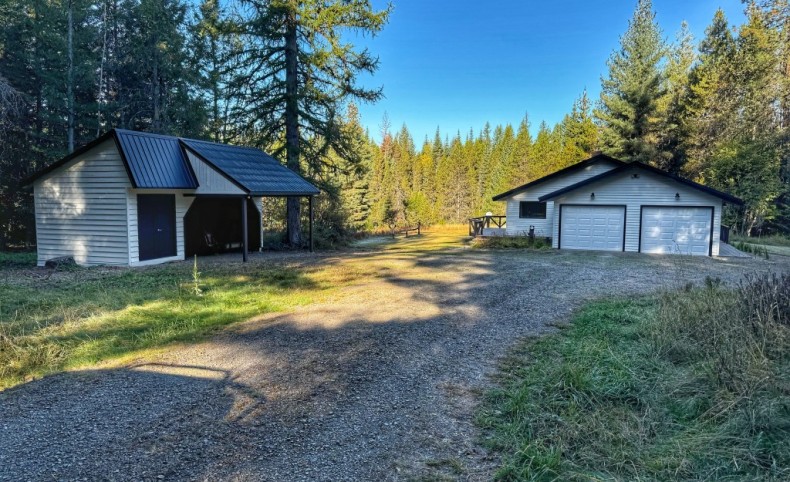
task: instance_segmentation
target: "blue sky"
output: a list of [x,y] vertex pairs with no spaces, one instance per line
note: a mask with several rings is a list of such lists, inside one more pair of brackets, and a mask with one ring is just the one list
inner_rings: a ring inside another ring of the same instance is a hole
[[[477,133],[487,120],[492,124],[517,123],[528,112],[533,134],[543,119],[552,125],[561,119],[584,89],[596,101],[600,91],[600,77],[607,72],[606,61],[624,31],[637,0],[559,0],[555,1],[513,0],[393,0],[394,8],[389,23],[377,37],[354,39],[355,43],[368,46],[380,59],[380,68],[374,76],[363,81],[367,86],[383,86],[385,98],[377,103],[360,105],[362,122],[378,140],[382,117],[386,111],[394,130],[406,122],[418,146],[427,134],[431,139],[438,125],[444,134],[466,133],[472,127]],[[700,39],[718,7],[723,8],[731,23],[740,24],[744,18],[741,0],[654,0],[654,8],[665,37],[673,40],[683,20],[687,21],[696,39]],[[385,1],[373,0],[374,5],[383,6]]]

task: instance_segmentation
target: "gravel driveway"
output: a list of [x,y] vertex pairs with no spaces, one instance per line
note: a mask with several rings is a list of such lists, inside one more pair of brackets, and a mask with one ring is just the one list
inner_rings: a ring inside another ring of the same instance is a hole
[[297,264],[365,262],[377,267],[380,275],[342,289],[332,300],[235,325],[208,342],[175,350],[156,360],[120,369],[73,372],[49,377],[0,393],[0,479],[235,480],[337,480],[488,479],[497,463],[477,445],[479,435],[472,422],[475,407],[499,359],[518,338],[544,332],[587,300],[608,296],[623,296],[701,281],[708,275],[732,282],[748,272],[787,269],[790,259],[778,256],[770,260],[697,258],[690,260],[645,255],[580,252],[492,252],[472,250],[420,251],[413,241],[402,241],[408,248],[299,259]]

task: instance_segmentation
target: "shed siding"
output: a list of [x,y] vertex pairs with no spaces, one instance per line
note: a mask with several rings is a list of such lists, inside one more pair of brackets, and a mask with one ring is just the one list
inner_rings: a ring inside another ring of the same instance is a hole
[[37,236],[38,265],[42,267],[48,259],[63,256],[73,256],[76,262],[82,265],[128,265],[128,235],[126,219],[126,191],[131,185],[123,162],[113,140],[108,140],[73,160],[65,166],[41,178],[34,183],[34,200]]
[[536,236],[550,237],[552,232],[551,228],[554,216],[554,202],[550,201],[546,203],[546,219],[519,219],[519,202],[524,201],[537,201],[539,197],[570,185],[603,173],[615,168],[617,164],[607,161],[595,163],[585,168],[561,177],[549,180],[532,187],[525,191],[516,194],[507,199],[506,214],[506,234],[510,236],[527,234],[530,225],[535,226],[535,232]]
[[[143,190],[129,189],[126,194],[126,206],[128,213],[128,232],[129,244],[128,255],[132,266],[144,264],[153,264],[169,260],[185,260],[184,234],[184,217],[189,208],[194,200],[193,196],[184,196],[184,192],[191,193],[194,191],[151,190],[149,189]],[[137,194],[175,194],[176,218],[176,236],[177,254],[175,257],[156,260],[149,260],[141,262],[139,259],[139,242],[137,208]]]
[[186,149],[187,156],[198,180],[199,186],[195,192],[197,194],[231,194],[236,195],[241,194],[245,194],[245,192],[212,167],[207,164],[192,152]]
[[[622,173],[589,185],[555,199],[555,205],[566,204],[582,204],[597,205],[614,204],[627,206],[626,213],[625,251],[636,253],[639,249],[639,239],[641,215],[641,206],[653,205],[658,206],[694,206],[714,208],[712,246],[712,255],[718,257],[722,206],[722,200],[698,190],[657,175],[639,170],[639,178],[632,177],[634,171],[628,170]],[[557,234],[559,230],[559,215],[553,221],[553,247],[557,248]],[[591,202],[590,195],[595,192],[595,199]],[[680,194],[680,199],[675,199],[675,193]]]

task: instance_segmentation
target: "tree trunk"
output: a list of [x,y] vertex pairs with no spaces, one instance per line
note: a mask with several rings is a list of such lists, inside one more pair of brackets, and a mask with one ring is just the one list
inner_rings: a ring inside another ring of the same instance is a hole
[[73,38],[74,27],[73,22],[73,14],[74,4],[73,0],[69,0],[68,4],[67,19],[68,23],[67,42],[67,56],[68,60],[67,83],[67,111],[68,117],[67,124],[67,132],[68,152],[71,153],[74,151],[75,111],[74,90],[74,61]]
[[152,123],[153,131],[159,133],[161,132],[160,117],[160,92],[159,71],[158,60],[155,58],[153,66],[152,78],[153,86],[153,121]]
[[[286,106],[285,110],[287,167],[300,174],[300,150],[299,127],[298,94],[298,46],[296,10],[296,6],[292,5],[287,15],[285,41],[286,87]],[[291,246],[301,246],[300,198],[289,197],[287,201],[287,225],[288,241]]]
[[220,136],[220,125],[219,98],[220,94],[219,77],[220,62],[217,50],[217,41],[212,32],[210,40],[210,45],[212,68],[211,77],[212,99],[212,123],[213,137],[215,142],[220,142],[223,140]]
[[104,100],[104,74],[106,58],[107,44],[107,1],[103,2],[102,24],[102,45],[100,61],[97,98],[97,121],[96,138],[101,134],[102,116],[102,104]]

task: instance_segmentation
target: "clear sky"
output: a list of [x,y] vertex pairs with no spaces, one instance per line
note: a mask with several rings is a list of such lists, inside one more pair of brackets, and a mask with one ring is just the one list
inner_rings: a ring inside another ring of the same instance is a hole
[[[466,133],[473,127],[477,133],[487,120],[490,124],[518,123],[528,112],[533,134],[543,119],[552,125],[560,120],[585,88],[593,100],[597,100],[600,90],[600,77],[607,72],[606,61],[624,31],[636,5],[636,0],[487,0],[392,0],[394,7],[389,23],[378,37],[354,40],[356,44],[368,46],[380,59],[380,68],[373,77],[364,79],[365,86],[383,86],[385,98],[377,103],[360,105],[362,122],[378,140],[382,117],[386,111],[394,130],[406,123],[419,146],[426,134],[432,138],[438,125],[445,134]],[[739,25],[743,19],[743,6],[740,0],[652,0],[665,38],[674,39],[682,21],[686,20],[696,39],[700,39],[718,7],[722,8],[731,22]],[[373,0],[374,5],[382,7],[386,1]]]

